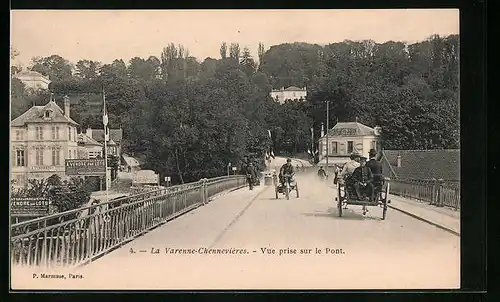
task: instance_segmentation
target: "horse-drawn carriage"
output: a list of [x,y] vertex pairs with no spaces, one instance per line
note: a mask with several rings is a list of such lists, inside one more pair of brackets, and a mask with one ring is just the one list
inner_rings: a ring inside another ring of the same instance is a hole
[[372,206],[380,206],[382,209],[382,220],[386,219],[386,214],[388,206],[387,205],[391,201],[388,199],[390,186],[389,179],[382,176],[377,177],[377,175],[372,183],[374,192],[373,196],[375,197],[371,201],[366,195],[366,191],[363,190],[362,196],[358,196],[352,182],[348,179],[345,181],[339,181],[337,184],[337,196],[335,199],[337,202],[338,213],[339,217],[342,217],[343,209],[347,209],[347,205],[361,205],[363,210],[363,215],[365,215],[368,211],[367,207]]
[[279,197],[279,194],[284,194],[287,200],[291,197],[290,196],[291,191],[295,191],[296,193],[296,197],[299,198],[299,193],[298,186],[297,182],[293,179],[292,175],[285,174],[284,176],[283,174],[284,180],[284,185],[282,185],[279,181],[275,181],[275,189],[276,199],[280,198]]

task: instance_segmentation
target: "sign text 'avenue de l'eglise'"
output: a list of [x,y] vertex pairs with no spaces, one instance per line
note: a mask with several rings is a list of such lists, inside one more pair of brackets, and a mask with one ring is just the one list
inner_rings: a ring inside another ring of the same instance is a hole
[[65,164],[66,175],[79,175],[94,176],[105,175],[105,159],[66,159]]
[[331,129],[330,131],[330,135],[337,136],[356,136],[358,133],[357,129],[353,128],[338,128],[336,129]]

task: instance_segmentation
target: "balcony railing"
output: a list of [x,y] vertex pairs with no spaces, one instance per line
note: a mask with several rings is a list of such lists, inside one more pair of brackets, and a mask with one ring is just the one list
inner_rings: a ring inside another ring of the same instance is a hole
[[11,225],[11,261],[13,265],[54,267],[63,266],[76,266],[85,264],[132,240],[143,233],[208,202],[210,196],[229,189],[243,186],[247,183],[245,176],[225,176],[172,187],[154,190],[101,203],[16,224]]
[[396,179],[391,179],[390,194],[398,195],[405,198],[418,200],[424,202],[440,207],[444,206],[452,208],[456,210],[460,210],[460,183],[457,181],[429,180]]

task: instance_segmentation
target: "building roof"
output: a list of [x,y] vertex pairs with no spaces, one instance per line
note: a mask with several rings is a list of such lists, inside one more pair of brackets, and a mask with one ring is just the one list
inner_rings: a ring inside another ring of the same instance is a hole
[[375,135],[375,129],[367,126],[358,122],[338,122],[335,126],[328,131],[329,136],[342,136],[340,135],[349,136],[371,136]]
[[103,146],[102,144],[98,142],[94,139],[90,137],[83,133],[79,133],[81,134],[78,134],[78,143],[87,146]]
[[302,91],[304,90],[295,86],[291,86],[287,88],[286,87],[285,91]]
[[27,71],[22,71],[16,74],[15,75],[16,78],[23,77],[27,77],[42,78],[50,81],[49,78],[50,77],[45,76],[38,72],[30,70],[25,70]]
[[[439,179],[456,181],[460,180],[460,151],[457,149],[449,149],[447,150],[384,150],[384,155],[382,159],[383,169],[384,175],[395,178],[406,179]],[[398,155],[401,155],[401,167],[397,168]]]
[[[67,123],[75,125],[79,125],[69,117],[66,117],[63,110],[53,101],[49,101],[46,105],[42,106],[34,106],[30,108],[20,116],[11,121],[11,126],[23,127],[28,123],[48,123],[46,122],[55,123]],[[47,109],[51,110],[53,113],[49,121],[44,118],[44,113]]]
[[[123,133],[123,129],[119,128],[121,129],[109,129],[109,138],[118,144],[122,141]],[[96,140],[100,142],[104,142],[104,130],[102,129],[92,129],[92,137]]]
[[116,146],[117,144],[112,140],[114,139],[110,139],[107,143],[107,146]]

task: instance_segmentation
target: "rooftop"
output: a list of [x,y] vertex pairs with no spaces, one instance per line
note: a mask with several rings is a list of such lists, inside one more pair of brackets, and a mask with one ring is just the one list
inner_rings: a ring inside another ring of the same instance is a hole
[[98,142],[94,139],[90,137],[83,133],[79,133],[81,134],[78,134],[78,142],[79,144],[83,144],[89,146],[103,146],[102,144]]
[[[49,101],[46,105],[42,106],[34,106],[30,108],[25,112],[21,115],[11,121],[11,126],[18,127],[22,127],[29,123],[48,123],[46,122],[55,123],[67,123],[75,125],[79,125],[69,117],[66,117],[63,110],[53,101]],[[44,118],[44,113],[47,109],[52,111],[53,113],[49,121]]]
[[32,77],[43,78],[49,80],[49,77],[45,76],[38,72],[30,70],[25,70],[27,71],[22,71],[16,74],[15,75],[16,78],[23,77]]
[[[460,150],[456,149],[442,149],[440,150],[384,150],[384,156],[382,160],[384,174],[389,177],[395,177],[403,179],[439,179],[456,181],[460,180]],[[401,156],[401,166],[397,167],[398,161],[398,155]]]
[[[121,129],[109,129],[109,138],[118,144],[122,141],[123,135],[123,129],[119,128]],[[92,129],[92,138],[100,142],[104,142],[104,130],[102,129]]]
[[358,122],[338,122],[335,126],[328,131],[329,136],[342,136],[340,135],[349,136],[368,136],[375,135],[375,129],[365,125]]

